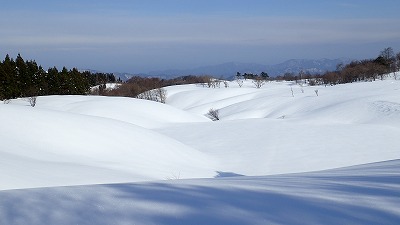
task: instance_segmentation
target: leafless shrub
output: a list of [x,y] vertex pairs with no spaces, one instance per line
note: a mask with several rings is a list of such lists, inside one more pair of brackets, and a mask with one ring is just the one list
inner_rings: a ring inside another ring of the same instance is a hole
[[172,173],[172,175],[168,177],[166,177],[166,180],[179,180],[180,178],[180,171],[178,174]]
[[214,121],[216,121],[220,120],[219,115],[219,110],[211,108],[207,114],[205,115],[209,118]]
[[136,96],[136,98],[141,99],[142,99],[159,102],[161,103],[165,103],[166,101],[167,95],[167,91],[163,88],[159,88],[151,90],[142,93]]
[[221,86],[221,84],[222,80],[213,78],[211,77],[206,77],[208,78],[206,83],[208,88],[220,88]]
[[302,93],[304,93],[304,90],[302,82],[300,85],[299,83],[300,88]]
[[239,87],[242,87],[244,83],[243,79],[236,79],[237,84],[238,82]]
[[228,88],[229,87],[229,83],[227,81],[223,81],[225,88]]
[[318,89],[317,89],[315,90],[314,90],[316,94],[316,96],[320,96],[318,94]]
[[214,82],[216,87],[220,88],[221,86],[221,82],[223,82],[219,79],[215,79]]
[[261,88],[266,82],[266,80],[260,77],[255,78],[257,79],[253,79],[253,81],[252,81],[256,88]]
[[163,88],[160,88],[156,89],[157,94],[158,92],[159,99],[161,103],[166,103],[167,95],[167,90]]
[[294,96],[293,88],[291,86],[291,92],[293,98]]
[[4,99],[3,102],[5,104],[9,104],[11,101],[11,99]]
[[35,107],[37,100],[37,96],[30,96],[32,97],[28,97],[28,101],[32,107]]
[[311,86],[315,86],[317,83],[315,79],[309,79],[309,85]]
[[210,77],[211,76],[206,76],[205,79],[206,82],[204,83],[206,83],[208,88],[215,88],[216,86],[215,81],[214,83],[214,78]]

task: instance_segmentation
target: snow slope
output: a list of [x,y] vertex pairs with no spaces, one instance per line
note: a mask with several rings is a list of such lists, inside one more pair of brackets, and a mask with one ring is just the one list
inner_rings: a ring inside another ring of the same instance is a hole
[[185,224],[230,224],[234,225],[245,224],[316,224],[335,225],[339,224],[356,225],[374,225],[378,224],[395,225],[400,221],[400,161],[396,160],[341,169],[311,173],[254,177],[239,177],[211,179],[161,181],[149,183],[133,183],[87,186],[48,188],[4,191],[0,192],[0,224],[16,225],[69,224],[91,225],[128,224],[166,225]]
[[[192,124],[191,132],[187,132],[187,125],[177,125],[157,130],[158,131],[215,157],[220,161],[220,170],[246,175],[262,175],[314,171],[395,159],[400,158],[400,81],[387,80],[376,82],[358,83],[324,87],[325,86],[303,87],[303,94],[299,85],[295,85],[291,82],[274,82],[266,84],[262,89],[255,89],[252,83],[248,82],[241,88],[234,88],[236,83],[231,83],[230,88],[210,89],[193,86],[170,87],[167,104],[201,115],[206,114],[211,108],[220,110],[220,121],[209,124]],[[314,91],[318,89],[319,97]],[[293,89],[294,97],[292,97],[291,88]]]
[[[39,97],[34,109],[23,99],[13,100],[9,103],[0,105],[0,224],[133,224],[228,224],[305,224],[350,224],[396,224],[400,216],[399,198],[400,120],[400,81],[388,79],[383,81],[357,83],[332,86],[301,87],[291,82],[270,82],[257,90],[249,80],[241,88],[234,82],[229,82],[229,88],[211,89],[196,85],[171,86],[167,88],[167,104],[127,98],[87,96],[55,96]],[[221,120],[214,122],[204,116],[211,108],[219,110]],[[59,187],[82,185],[78,187]],[[356,167],[337,169],[350,166]],[[368,163],[378,163],[359,166]]]
[[[44,96],[38,98],[36,108],[47,109],[86,115],[108,118],[130,123],[147,128],[153,128],[165,126],[170,123],[206,122],[210,121],[202,116],[197,116],[182,110],[177,109],[168,105],[162,104],[155,102],[132,98],[114,97],[88,96]],[[26,105],[26,103],[21,98],[20,100],[14,101],[13,104]]]
[[124,182],[144,180],[165,179],[171,176],[190,177],[212,177],[215,173],[213,169],[215,163],[212,158],[196,150],[177,141],[150,130],[126,122],[100,117],[88,116],[79,114],[11,104],[7,105],[0,104],[0,112],[2,120],[0,131],[0,171],[8,171],[0,173],[0,189],[7,189],[35,187],[117,182]]

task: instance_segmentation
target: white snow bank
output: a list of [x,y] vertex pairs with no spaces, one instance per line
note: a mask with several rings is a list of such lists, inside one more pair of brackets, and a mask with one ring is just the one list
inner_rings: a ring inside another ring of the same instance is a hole
[[191,132],[187,132],[187,127],[180,125],[158,130],[160,132],[189,146],[194,146],[199,150],[215,158],[220,162],[218,170],[246,175],[261,175],[304,172],[335,168],[373,162],[396,159],[400,159],[400,125],[396,127],[386,125],[370,124],[348,124],[332,123],[316,124],[311,121],[304,121],[280,119],[248,119],[235,121],[221,121],[208,124],[191,124]]
[[[206,117],[197,115],[163,104],[151,101],[132,98],[118,97],[90,96],[43,96],[37,98],[37,104],[34,108],[41,108],[68,112],[114,119],[127,122],[147,128],[151,128],[162,127],[169,123],[205,122],[209,121]],[[27,105],[28,103],[21,99],[19,100],[13,100],[11,104]]]
[[[367,82],[340,85],[332,86],[311,86],[301,87],[293,82],[269,82],[260,89],[248,87],[236,88],[228,88],[212,89],[192,86],[190,90],[179,87],[168,87],[168,94],[167,103],[173,106],[201,115],[206,114],[211,108],[220,110],[220,120],[231,120],[255,118],[294,118],[307,120],[314,123],[338,122],[343,123],[385,122],[390,124],[394,121],[396,124],[400,124],[400,100],[399,96],[400,88],[400,80],[383,80],[385,81]],[[291,88],[295,96],[292,98]],[[315,90],[318,90],[318,96],[316,95]]]
[[[191,132],[187,132],[187,125],[177,125],[157,130],[160,132],[182,142],[218,159],[220,163],[220,170],[247,175],[263,175],[312,171],[328,169],[400,158],[400,81],[390,80],[385,81],[367,82],[324,87],[324,86],[303,87],[303,94],[300,87],[292,82],[271,82],[259,89],[252,87],[211,89],[193,86],[189,87],[169,87],[168,91],[171,95],[167,103],[197,114],[205,114],[210,108],[219,109],[221,121],[203,124],[190,124]],[[295,92],[292,98],[291,88]],[[317,96],[314,90],[319,90]]]
[[[304,92],[292,82],[271,82],[259,89],[253,88],[248,81],[242,88],[232,85],[228,88],[214,89],[204,88],[194,85],[168,86],[168,105],[142,100],[126,98],[86,96],[55,96],[39,97],[35,108],[30,107],[24,100],[13,100],[8,105],[0,104],[1,125],[0,130],[0,169],[7,172],[0,175],[2,189],[80,184],[105,183],[176,178],[212,177],[216,171],[222,171],[226,174],[261,175],[314,171],[386,160],[399,159],[400,133],[400,81],[387,80],[332,86],[303,87]],[[204,118],[204,114],[211,108],[219,109],[221,121],[215,122]],[[294,97],[290,94],[292,86]],[[314,93],[318,88],[319,96]]]
[[145,224],[149,225],[164,224],[230,224],[234,225],[245,224],[322,224],[329,225],[346,224],[351,225],[355,224],[372,225],[380,224],[395,225],[400,221],[400,160],[335,170],[301,174],[255,177],[239,177],[218,179],[178,180],[153,183],[119,184],[72,187],[66,187],[4,191],[0,192],[0,223],[9,225],[76,224],[86,225],[93,224],[101,225],[116,224]]
[[211,177],[215,175],[214,167],[214,160],[202,153],[177,141],[152,131],[132,124],[104,118],[43,109],[34,107],[0,104],[0,111],[1,124],[0,131],[0,172],[0,189],[6,189],[36,187],[98,183],[129,182],[143,180],[166,179],[170,177],[190,178],[195,177]]

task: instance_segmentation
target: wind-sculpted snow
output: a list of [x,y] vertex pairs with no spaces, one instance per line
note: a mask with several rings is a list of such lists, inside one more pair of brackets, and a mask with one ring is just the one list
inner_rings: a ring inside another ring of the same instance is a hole
[[[211,89],[192,86],[190,90],[185,86],[168,88],[169,97],[168,95],[167,103],[173,106],[202,115],[207,113],[210,108],[220,110],[220,120],[232,120],[254,118],[293,118],[317,122],[328,123],[334,120],[338,122],[352,123],[365,122],[361,120],[370,120],[379,119],[386,116],[370,110],[370,106],[375,105],[379,102],[388,102],[394,110],[398,109],[398,105],[400,101],[398,97],[400,88],[399,81],[393,80],[383,80],[385,81],[368,82],[330,86],[306,86],[302,87],[294,82],[270,82],[266,84],[260,89],[255,89],[251,81],[245,81],[244,86],[240,89],[235,82],[231,82],[230,88],[223,88]],[[397,124],[399,116],[397,115],[395,119]],[[291,88],[295,96],[292,98]],[[318,90],[319,96],[316,95],[315,90]]]
[[388,160],[400,158],[400,126],[395,127],[381,124],[343,124],[335,122],[326,124],[310,121],[300,121],[293,119],[249,119],[233,121],[220,121],[209,124],[198,123],[190,125],[193,129],[188,133],[184,124],[157,130],[160,132],[189,146],[195,146],[200,151],[215,158],[220,162],[218,170],[227,171],[250,176],[301,172],[314,171]]
[[[348,84],[333,86],[306,86],[302,87],[292,82],[272,82],[268,83],[260,89],[256,89],[250,81],[246,81],[241,89],[234,82],[231,83],[230,88],[211,89],[192,86],[189,90],[188,86],[169,87],[169,97],[167,103],[172,105],[200,115],[205,114],[211,108],[219,110],[220,121],[209,124],[205,123],[191,124],[192,131],[187,133],[187,127],[181,124],[159,129],[158,131],[217,158],[221,162],[219,169],[245,175],[262,175],[313,171],[395,159],[400,158],[400,112],[400,81],[390,80]],[[316,95],[314,90],[319,90],[319,96]],[[291,94],[291,88],[294,92],[294,98]]]
[[[397,224],[400,219],[400,182],[399,178],[400,164],[400,81],[387,79],[383,81],[355,83],[332,86],[300,86],[292,82],[269,82],[257,90],[248,79],[240,89],[236,82],[229,82],[229,88],[207,88],[200,85],[167,86],[167,104],[127,98],[90,96],[53,96],[39,97],[34,108],[21,98],[0,105],[0,224],[247,224]],[[211,109],[218,110],[220,120],[213,122],[204,115]],[[375,162],[381,163],[355,166]],[[356,167],[336,169],[350,166]]]
[[254,177],[238,177],[194,180],[178,180],[148,183],[132,183],[88,186],[31,189],[6,191],[0,192],[0,224],[14,225],[71,224],[89,225],[156,224],[170,225],[177,224],[261,224],[316,224],[335,225],[339,224],[356,225],[374,225],[378,224],[395,225],[400,221],[400,160],[391,161],[348,168],[310,173]]
[[215,174],[214,170],[215,164],[212,158],[196,150],[177,141],[150,130],[125,122],[104,118],[16,105],[2,105],[0,107],[0,112],[2,119],[0,130],[1,147],[0,152],[0,189],[9,189],[50,186],[71,185],[97,183],[120,182],[161,179],[165,179],[171,176],[187,177],[210,177]]
[[118,97],[81,96],[48,96],[44,97],[39,97],[37,107],[80,114],[114,119],[130,123],[147,128],[153,128],[166,126],[167,124],[174,123],[203,122],[207,122],[208,120],[202,116],[195,115],[175,108],[168,105],[158,103],[139,99]]

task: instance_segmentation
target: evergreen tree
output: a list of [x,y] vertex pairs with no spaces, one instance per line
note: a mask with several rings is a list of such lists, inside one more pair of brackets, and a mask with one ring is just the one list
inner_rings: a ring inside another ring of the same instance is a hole
[[2,95],[4,99],[10,99],[18,97],[20,92],[17,81],[16,76],[17,74],[15,61],[7,54],[2,64],[2,73],[3,93]]
[[48,94],[51,95],[55,95],[60,93],[60,84],[61,82],[59,78],[59,73],[56,67],[52,67],[54,68],[49,68],[47,73],[48,79]]

